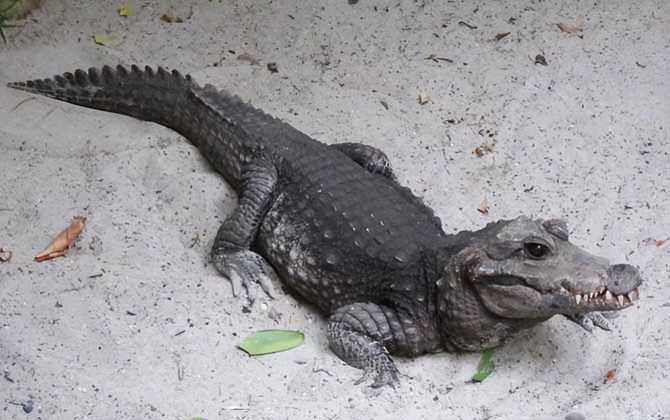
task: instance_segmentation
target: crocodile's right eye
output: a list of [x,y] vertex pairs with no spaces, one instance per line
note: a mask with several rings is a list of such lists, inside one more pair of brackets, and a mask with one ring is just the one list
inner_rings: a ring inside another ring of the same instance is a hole
[[529,256],[533,258],[540,259],[546,256],[550,251],[549,247],[543,244],[539,243],[532,242],[524,244],[524,249]]

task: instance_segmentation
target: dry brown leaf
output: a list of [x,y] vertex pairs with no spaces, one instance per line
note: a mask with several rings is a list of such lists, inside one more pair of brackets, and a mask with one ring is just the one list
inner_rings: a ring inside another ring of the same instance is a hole
[[483,149],[482,151],[481,147],[477,147],[473,152],[477,157],[482,157],[484,154]]
[[421,90],[419,94],[418,101],[420,105],[424,105],[430,101],[430,97],[427,91],[425,90]]
[[557,25],[561,31],[572,34],[577,34],[582,31],[580,28],[563,23],[558,23]]
[[35,257],[36,262],[40,262],[62,256],[64,256],[65,252],[73,241],[80,235],[84,228],[86,220],[84,217],[75,217],[69,227],[64,230],[55,238],[52,241],[47,248]]
[[6,251],[2,248],[0,248],[0,262],[7,262],[11,259],[12,255],[12,252],[10,251]]
[[605,379],[603,383],[606,384],[610,383],[614,380],[617,369],[613,369],[609,371],[608,371],[605,377]]
[[667,239],[660,240],[656,240],[654,241],[657,247],[658,245],[659,247],[666,243],[670,238],[665,238]]
[[659,247],[663,245],[668,241],[670,240],[670,237],[660,240],[653,238],[650,237],[645,239],[642,242],[645,244],[653,244]]
[[510,34],[510,32],[505,32],[507,33],[500,33],[495,36],[495,40],[498,41],[499,41],[504,38]]
[[175,23],[173,22],[179,23],[183,22],[183,19],[177,15],[176,10],[172,7],[170,7],[161,17],[160,19],[166,22],[171,23]]
[[477,209],[479,212],[485,215],[488,215],[489,213],[489,207],[486,197],[480,204]]

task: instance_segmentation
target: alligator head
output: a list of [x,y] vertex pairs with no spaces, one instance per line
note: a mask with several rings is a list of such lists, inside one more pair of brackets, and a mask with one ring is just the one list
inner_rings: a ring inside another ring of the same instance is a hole
[[637,269],[626,264],[612,265],[605,259],[590,254],[569,242],[567,224],[563,221],[554,219],[545,221],[520,217],[514,220],[491,223],[478,232],[463,232],[452,237],[450,246],[445,249],[440,259],[442,277],[438,282],[438,309],[445,346],[465,350],[477,350],[494,347],[520,330],[531,327],[558,314],[573,318],[585,313],[618,310],[630,307],[639,296],[638,287],[642,281]]

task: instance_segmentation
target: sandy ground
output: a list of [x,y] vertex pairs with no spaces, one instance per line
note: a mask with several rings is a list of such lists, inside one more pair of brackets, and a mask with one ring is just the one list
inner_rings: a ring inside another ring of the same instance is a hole
[[[479,228],[489,221],[523,215],[567,218],[574,242],[594,253],[640,267],[646,280],[639,304],[618,316],[616,331],[589,334],[563,319],[552,319],[495,352],[496,370],[483,384],[469,383],[480,355],[440,354],[396,362],[404,375],[398,390],[352,386],[361,373],[343,364],[327,348],[324,319],[310,307],[287,296],[274,301],[263,298],[250,314],[206,259],[217,228],[235,204],[235,196],[194,147],[177,134],[153,124],[79,108],[0,87],[0,246],[13,252],[12,260],[0,266],[0,419],[233,419],[437,418],[444,419],[562,419],[570,413],[590,419],[670,419],[669,243],[659,247],[647,240],[668,238],[670,122],[668,3],[663,1],[368,2],[244,1],[194,1],[176,8],[182,24],[160,21],[169,3],[130,1],[132,15],[119,18],[116,2],[48,0],[43,8],[8,33],[8,47],[0,47],[0,84],[105,64],[149,64],[175,68],[232,91],[323,142],[360,141],[382,148],[390,156],[402,183],[419,192],[442,219],[447,232]],[[243,335],[265,328],[301,329],[306,335],[305,345],[286,353],[251,359],[234,346]],[[88,218],[87,228],[65,258],[37,264],[32,258],[77,214]],[[120,35],[123,43],[113,47],[95,45],[91,36],[104,30]],[[562,33],[555,24],[563,22],[583,29],[579,34]],[[20,404],[33,399],[34,411],[26,415]],[[489,216],[476,211],[485,198],[490,206]],[[604,385],[605,373],[616,368],[614,381]],[[421,90],[431,97],[426,105],[417,103]],[[547,65],[535,64],[536,55],[544,55]],[[267,63],[277,63],[278,73],[269,72]]]

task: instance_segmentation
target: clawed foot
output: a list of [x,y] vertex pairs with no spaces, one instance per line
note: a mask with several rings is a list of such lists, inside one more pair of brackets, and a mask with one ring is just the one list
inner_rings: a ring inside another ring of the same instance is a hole
[[384,386],[389,386],[395,390],[395,385],[399,383],[398,372],[396,368],[392,365],[392,369],[388,369],[377,372],[372,370],[366,371],[364,375],[353,384],[358,385],[369,380],[369,379],[374,378],[374,380],[370,387],[375,388],[380,388]]
[[591,333],[593,332],[594,326],[602,329],[608,331],[612,330],[614,326],[613,323],[606,318],[603,313],[599,312],[592,312],[588,313],[585,313],[573,315],[566,315],[567,318],[579,325],[587,331]]
[[273,299],[278,297],[278,296],[272,284],[273,280],[278,281],[277,275],[272,268],[260,255],[248,250],[237,250],[233,251],[219,251],[212,256],[212,262],[220,273],[230,281],[234,296],[238,296],[242,286],[246,289],[249,302],[249,306],[252,306],[257,296],[257,289],[255,284],[257,283],[265,293]]

